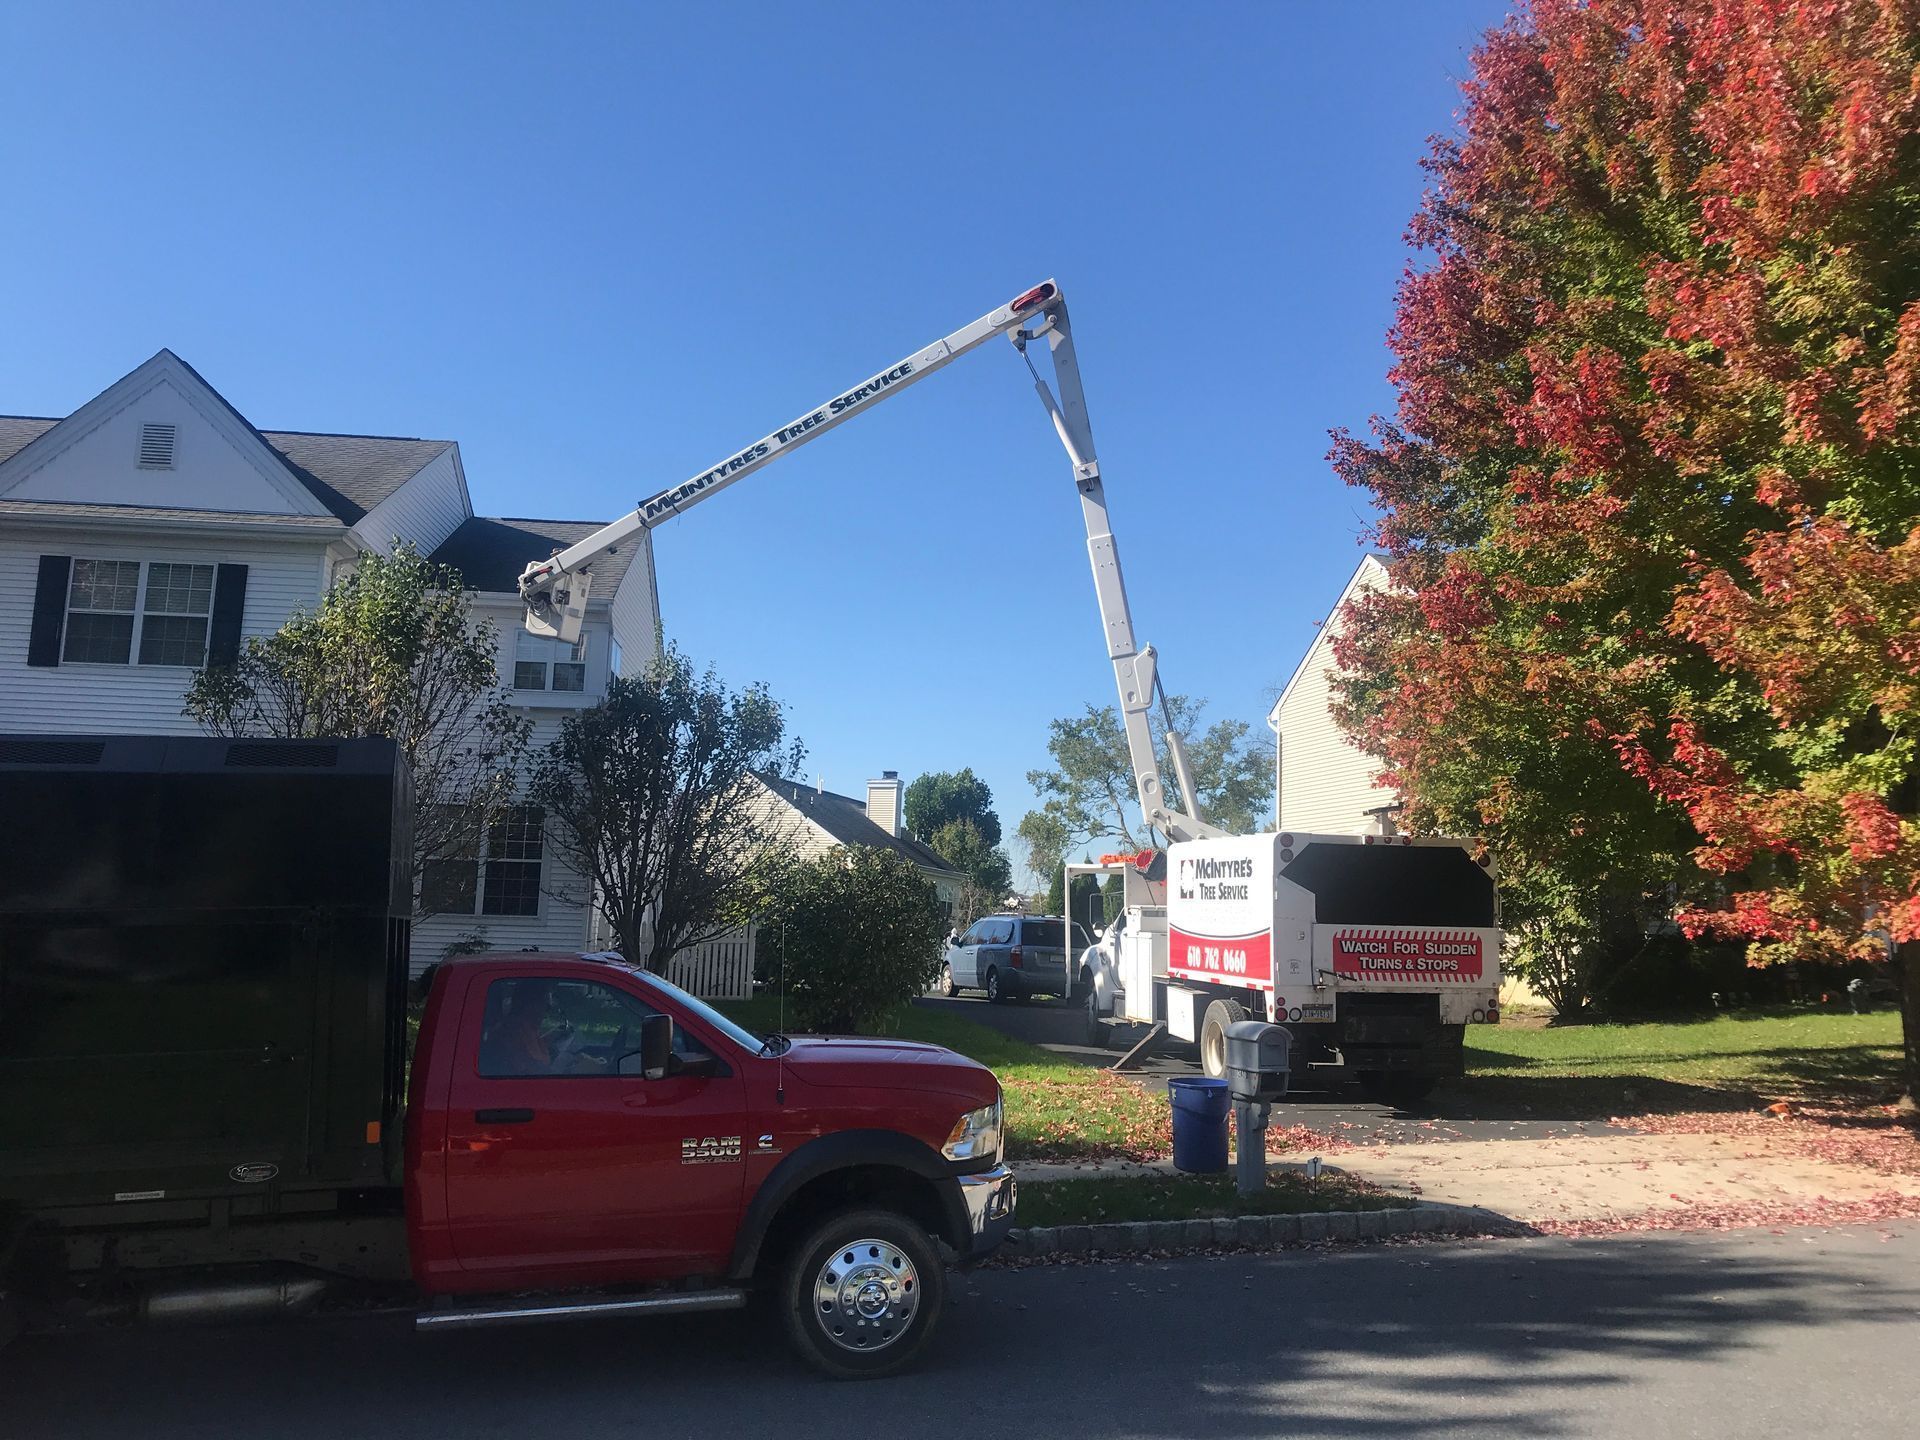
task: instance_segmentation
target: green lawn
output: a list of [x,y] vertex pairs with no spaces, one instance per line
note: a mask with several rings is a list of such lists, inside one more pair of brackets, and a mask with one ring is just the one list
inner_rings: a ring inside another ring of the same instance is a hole
[[[941,1045],[984,1063],[998,1075],[1005,1095],[1008,1157],[1017,1160],[1072,1160],[1110,1158],[1155,1159],[1171,1153],[1170,1116],[1165,1097],[1149,1095],[1129,1080],[1104,1070],[1069,1062],[1045,1050],[948,1014],[909,1004],[876,1028],[876,1033]],[[749,1001],[724,1003],[717,1007],[753,1030],[777,1029],[777,1000],[764,996]]]
[[1233,1176],[1139,1176],[1071,1179],[1021,1184],[1018,1201],[1019,1222],[1026,1226],[1189,1219],[1227,1216],[1405,1208],[1413,1203],[1346,1176],[1326,1173],[1311,1183],[1295,1171],[1271,1173],[1266,1190],[1251,1197],[1240,1196]]
[[1642,1111],[1749,1103],[1753,1097],[1849,1100],[1878,1098],[1897,1086],[1901,1049],[1900,1018],[1893,1011],[1864,1015],[1798,1010],[1742,1013],[1693,1021],[1527,1028],[1511,1025],[1470,1027],[1467,1037],[1465,1095],[1535,1095],[1550,1103],[1556,1096],[1576,1104],[1583,1095],[1604,1103],[1638,1103]]

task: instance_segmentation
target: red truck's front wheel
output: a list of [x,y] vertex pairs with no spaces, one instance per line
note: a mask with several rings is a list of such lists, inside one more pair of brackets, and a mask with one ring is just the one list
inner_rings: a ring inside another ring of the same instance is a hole
[[945,1301],[945,1272],[936,1249],[923,1230],[907,1217],[885,1210],[848,1210],[826,1218],[795,1250],[783,1279],[782,1302],[788,1333],[799,1353],[817,1368],[836,1378],[872,1378],[895,1373],[910,1364],[930,1341]]

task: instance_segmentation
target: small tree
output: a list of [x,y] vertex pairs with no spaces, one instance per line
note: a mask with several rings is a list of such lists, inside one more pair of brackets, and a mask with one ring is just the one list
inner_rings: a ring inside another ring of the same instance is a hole
[[982,832],[971,817],[949,821],[934,830],[927,840],[928,846],[966,877],[952,919],[956,928],[964,928],[980,915],[996,908],[1002,904],[1012,885],[1011,866],[1007,858]]
[[392,738],[410,767],[414,799],[412,872],[416,897],[424,869],[434,861],[472,855],[486,817],[511,799],[531,725],[497,684],[498,633],[491,621],[475,618],[461,576],[402,545],[390,556],[370,554],[330,587],[315,612],[296,612],[273,636],[247,639],[233,666],[203,668],[189,681],[183,711],[210,733],[219,736]]
[[783,866],[770,885],[762,918],[762,970],[783,987],[799,1027],[810,1030],[859,1033],[926,990],[939,968],[945,923],[934,887],[911,862],[891,851],[852,847]]
[[760,685],[730,694],[711,670],[699,676],[685,656],[671,646],[638,678],[615,677],[601,702],[568,716],[536,765],[529,792],[548,817],[550,842],[576,873],[586,878],[623,954],[657,972],[679,951],[725,931],[746,918],[762,872],[788,834],[754,778],[757,772],[791,774],[804,753],[797,741],[786,745],[783,708]]

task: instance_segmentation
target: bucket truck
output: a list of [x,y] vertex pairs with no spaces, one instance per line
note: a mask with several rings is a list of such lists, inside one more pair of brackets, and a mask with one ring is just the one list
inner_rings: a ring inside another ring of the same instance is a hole
[[[1087,410],[1066,301],[1051,279],[817,405],[689,478],[643,500],[626,516],[524,570],[520,582],[528,631],[570,643],[579,637],[597,561],[636,536],[690,509],[1001,335],[1019,351],[1070,464],[1080,503],[1104,640],[1115,682],[1135,792],[1146,824],[1166,846],[1093,866],[1069,866],[1069,875],[1095,870],[1125,876],[1124,913],[1081,959],[1079,990],[1094,1034],[1117,1022],[1138,1022],[1198,1045],[1208,1074],[1224,1072],[1226,1025],[1252,1017],[1286,1025],[1293,1034],[1295,1066],[1344,1064],[1381,1098],[1416,1099],[1441,1075],[1459,1072],[1465,1023],[1497,1018],[1499,934],[1491,865],[1465,841],[1397,836],[1228,834],[1202,815],[1183,741],[1171,723],[1154,648],[1136,638]],[[1167,764],[1179,796],[1168,796],[1149,721],[1160,706]],[[1050,387],[1031,357],[1044,347],[1055,381]]]

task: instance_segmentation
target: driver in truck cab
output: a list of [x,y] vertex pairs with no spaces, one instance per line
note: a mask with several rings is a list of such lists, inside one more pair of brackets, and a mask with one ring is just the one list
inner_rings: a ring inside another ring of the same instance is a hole
[[577,1053],[579,1037],[563,1020],[550,1030],[545,1026],[553,1007],[552,985],[546,981],[524,980],[496,989],[504,991],[505,1014],[488,1017],[482,1042],[485,1071],[497,1076],[537,1076],[593,1072],[603,1067],[589,1057]]

